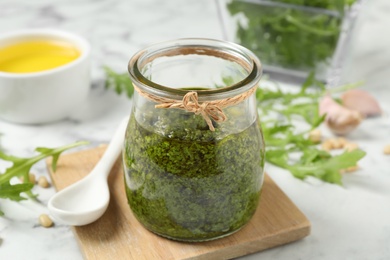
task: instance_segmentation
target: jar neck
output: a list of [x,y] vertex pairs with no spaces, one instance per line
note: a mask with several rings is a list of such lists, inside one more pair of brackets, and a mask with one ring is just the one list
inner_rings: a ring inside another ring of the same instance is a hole
[[[200,102],[204,102],[231,98],[242,94],[256,88],[261,76],[262,72],[261,64],[257,57],[250,51],[236,44],[222,41],[206,39],[180,39],[178,40],[157,44],[143,50],[135,54],[129,62],[129,71],[131,79],[136,88],[144,93],[155,96],[175,100],[182,100],[190,92],[196,92]],[[192,89],[193,86],[184,88],[176,88],[151,79],[154,77],[145,75],[145,70],[153,66],[153,62],[161,58],[171,58],[173,57],[212,57],[233,63],[240,67],[247,74],[243,78],[218,88],[206,89]]]

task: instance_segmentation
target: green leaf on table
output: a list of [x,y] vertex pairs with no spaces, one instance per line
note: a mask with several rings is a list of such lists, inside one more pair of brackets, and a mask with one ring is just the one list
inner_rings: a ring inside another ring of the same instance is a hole
[[[326,156],[320,159],[316,158],[310,158],[313,160],[302,160],[301,162],[288,166],[287,168],[294,176],[298,178],[303,179],[309,176],[313,176],[322,180],[326,182],[338,184],[342,184],[340,171],[349,167],[357,165],[358,161],[365,156],[365,152],[361,150],[355,150],[350,152],[344,152],[343,154],[334,156]],[[318,156],[319,154],[315,155]]]
[[32,183],[28,183],[16,184],[12,185],[8,182],[1,185],[0,186],[0,198],[7,198],[11,200],[17,201],[26,200],[26,198],[21,196],[21,193],[29,191],[33,188],[34,184]]
[[[14,201],[18,201],[28,199],[22,196],[22,192],[28,195],[28,197],[32,198],[36,197],[31,191],[35,184],[30,182],[29,177],[30,170],[34,164],[48,157],[53,157],[52,164],[53,171],[55,171],[57,162],[59,157],[61,153],[69,149],[82,145],[88,144],[89,142],[81,141],[75,143],[56,148],[49,148],[39,147],[35,150],[40,154],[27,158],[23,158],[5,154],[4,152],[0,151],[0,159],[7,161],[12,162],[12,166],[8,167],[3,173],[0,173],[0,198],[13,200]],[[11,184],[11,179],[15,177],[23,177],[23,183]],[[0,211],[0,216],[4,213]]]
[[52,156],[52,160],[51,164],[53,172],[57,171],[56,170],[57,164],[59,157],[62,152],[63,151],[56,151],[56,148],[48,148],[42,147],[38,147],[34,150],[43,154],[50,154]]

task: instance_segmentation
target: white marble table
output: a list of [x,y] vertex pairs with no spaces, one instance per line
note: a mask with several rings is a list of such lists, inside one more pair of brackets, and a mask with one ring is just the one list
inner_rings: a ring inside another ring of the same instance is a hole
[[[131,104],[129,100],[104,89],[102,82],[103,76],[102,65],[107,65],[119,71],[125,71],[130,57],[136,50],[155,42],[182,37],[198,37],[223,38],[214,2],[210,0],[172,0],[168,1],[146,0],[57,1],[43,0],[30,1],[1,0],[0,5],[0,33],[24,28],[55,27],[78,33],[86,37],[93,44],[92,68],[93,86],[88,102],[69,119],[51,124],[38,126],[18,125],[0,121],[0,145],[6,152],[19,156],[30,156],[36,146],[60,146],[79,140],[90,140],[90,147],[108,142],[116,126],[122,117],[129,114]],[[365,79],[367,88],[378,98],[387,114],[383,117],[366,120],[349,138],[358,143],[368,154],[360,163],[360,170],[343,178],[344,187],[314,181],[302,181],[295,179],[288,173],[275,167],[267,166],[268,173],[312,222],[312,234],[303,240],[248,256],[241,259],[271,259],[275,260],[294,259],[328,260],[339,259],[366,259],[381,260],[390,259],[390,157],[382,154],[383,145],[390,144],[390,107],[387,75],[390,69],[389,37],[384,32],[389,29],[390,19],[385,11],[390,9],[390,3],[386,0],[372,0],[365,9],[365,14],[361,19],[356,43],[350,56],[350,65],[346,69],[345,80]],[[37,217],[43,212],[47,211],[44,205],[55,192],[53,188],[47,189],[36,187],[34,191],[39,194],[42,205],[28,201],[17,203],[0,199],[0,209],[6,212],[6,217],[0,218],[0,259],[83,259],[69,226],[58,225],[48,230],[37,225]],[[48,175],[43,161],[32,169],[38,175]],[[1,171],[5,164],[0,164]]]

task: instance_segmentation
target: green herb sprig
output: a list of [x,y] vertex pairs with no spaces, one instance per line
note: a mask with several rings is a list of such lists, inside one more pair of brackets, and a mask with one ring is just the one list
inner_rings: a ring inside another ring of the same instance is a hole
[[[45,158],[52,156],[53,160],[51,165],[54,172],[56,170],[57,162],[61,153],[69,149],[82,145],[88,144],[89,142],[81,141],[75,143],[56,148],[51,148],[39,147],[35,149],[39,154],[35,156],[28,158],[22,158],[6,154],[0,150],[0,159],[11,162],[13,163],[11,167],[7,168],[4,173],[0,173],[0,198],[16,201],[26,200],[27,198],[22,195],[22,193],[27,194],[29,198],[34,198],[37,196],[32,193],[32,189],[35,184],[30,182],[29,177],[30,170],[33,165]],[[11,179],[15,177],[23,177],[23,183],[11,184]],[[0,209],[0,216],[5,214]]]
[[127,97],[131,98],[134,92],[134,89],[131,81],[130,81],[128,73],[117,73],[105,65],[103,68],[106,74],[105,87],[107,89],[114,89],[117,94],[119,94],[126,93]]

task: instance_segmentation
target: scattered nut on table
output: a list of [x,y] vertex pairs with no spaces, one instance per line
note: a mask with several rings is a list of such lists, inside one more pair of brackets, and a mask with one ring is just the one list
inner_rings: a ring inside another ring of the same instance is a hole
[[29,180],[31,183],[35,183],[36,182],[36,178],[35,174],[31,173],[29,173]]
[[45,176],[40,176],[38,180],[38,185],[44,188],[48,188],[50,185]]
[[339,149],[343,147],[343,143],[337,138],[332,138],[328,140],[331,144],[333,149]]
[[54,223],[53,222],[50,217],[46,214],[41,214],[39,217],[39,221],[40,225],[46,228],[48,228],[52,226],[53,226]]
[[[31,173],[29,173],[29,182],[34,184],[36,183],[36,179],[35,174]],[[21,182],[22,180],[22,182],[24,181],[24,177],[23,176],[19,178]]]
[[343,148],[344,146],[347,142],[345,138],[330,138],[326,140],[322,143],[322,148],[327,151],[331,151],[330,150]]
[[355,150],[359,148],[359,146],[355,143],[347,143],[344,147],[345,150],[350,152]]
[[383,153],[386,155],[390,155],[390,144],[389,144],[385,146],[383,150]]
[[359,169],[359,166],[357,165],[353,166],[352,166],[345,169],[341,170],[341,173],[348,173],[356,171]]
[[347,145],[349,143],[346,138],[342,137],[339,137],[338,139],[337,137],[339,144],[340,142],[341,148],[344,148],[346,144]]
[[315,129],[311,131],[310,130],[309,136],[309,140],[310,140],[314,143],[318,143],[320,142],[322,137],[321,132],[319,129]]
[[338,137],[340,138],[330,138],[326,140],[322,143],[322,147],[324,150],[329,151],[335,149],[344,149],[349,152],[355,150],[359,148],[358,144],[351,142],[350,142],[346,139],[342,137]]
[[331,142],[327,141],[323,142],[321,145],[323,150],[328,151],[332,150],[333,148],[333,146]]

